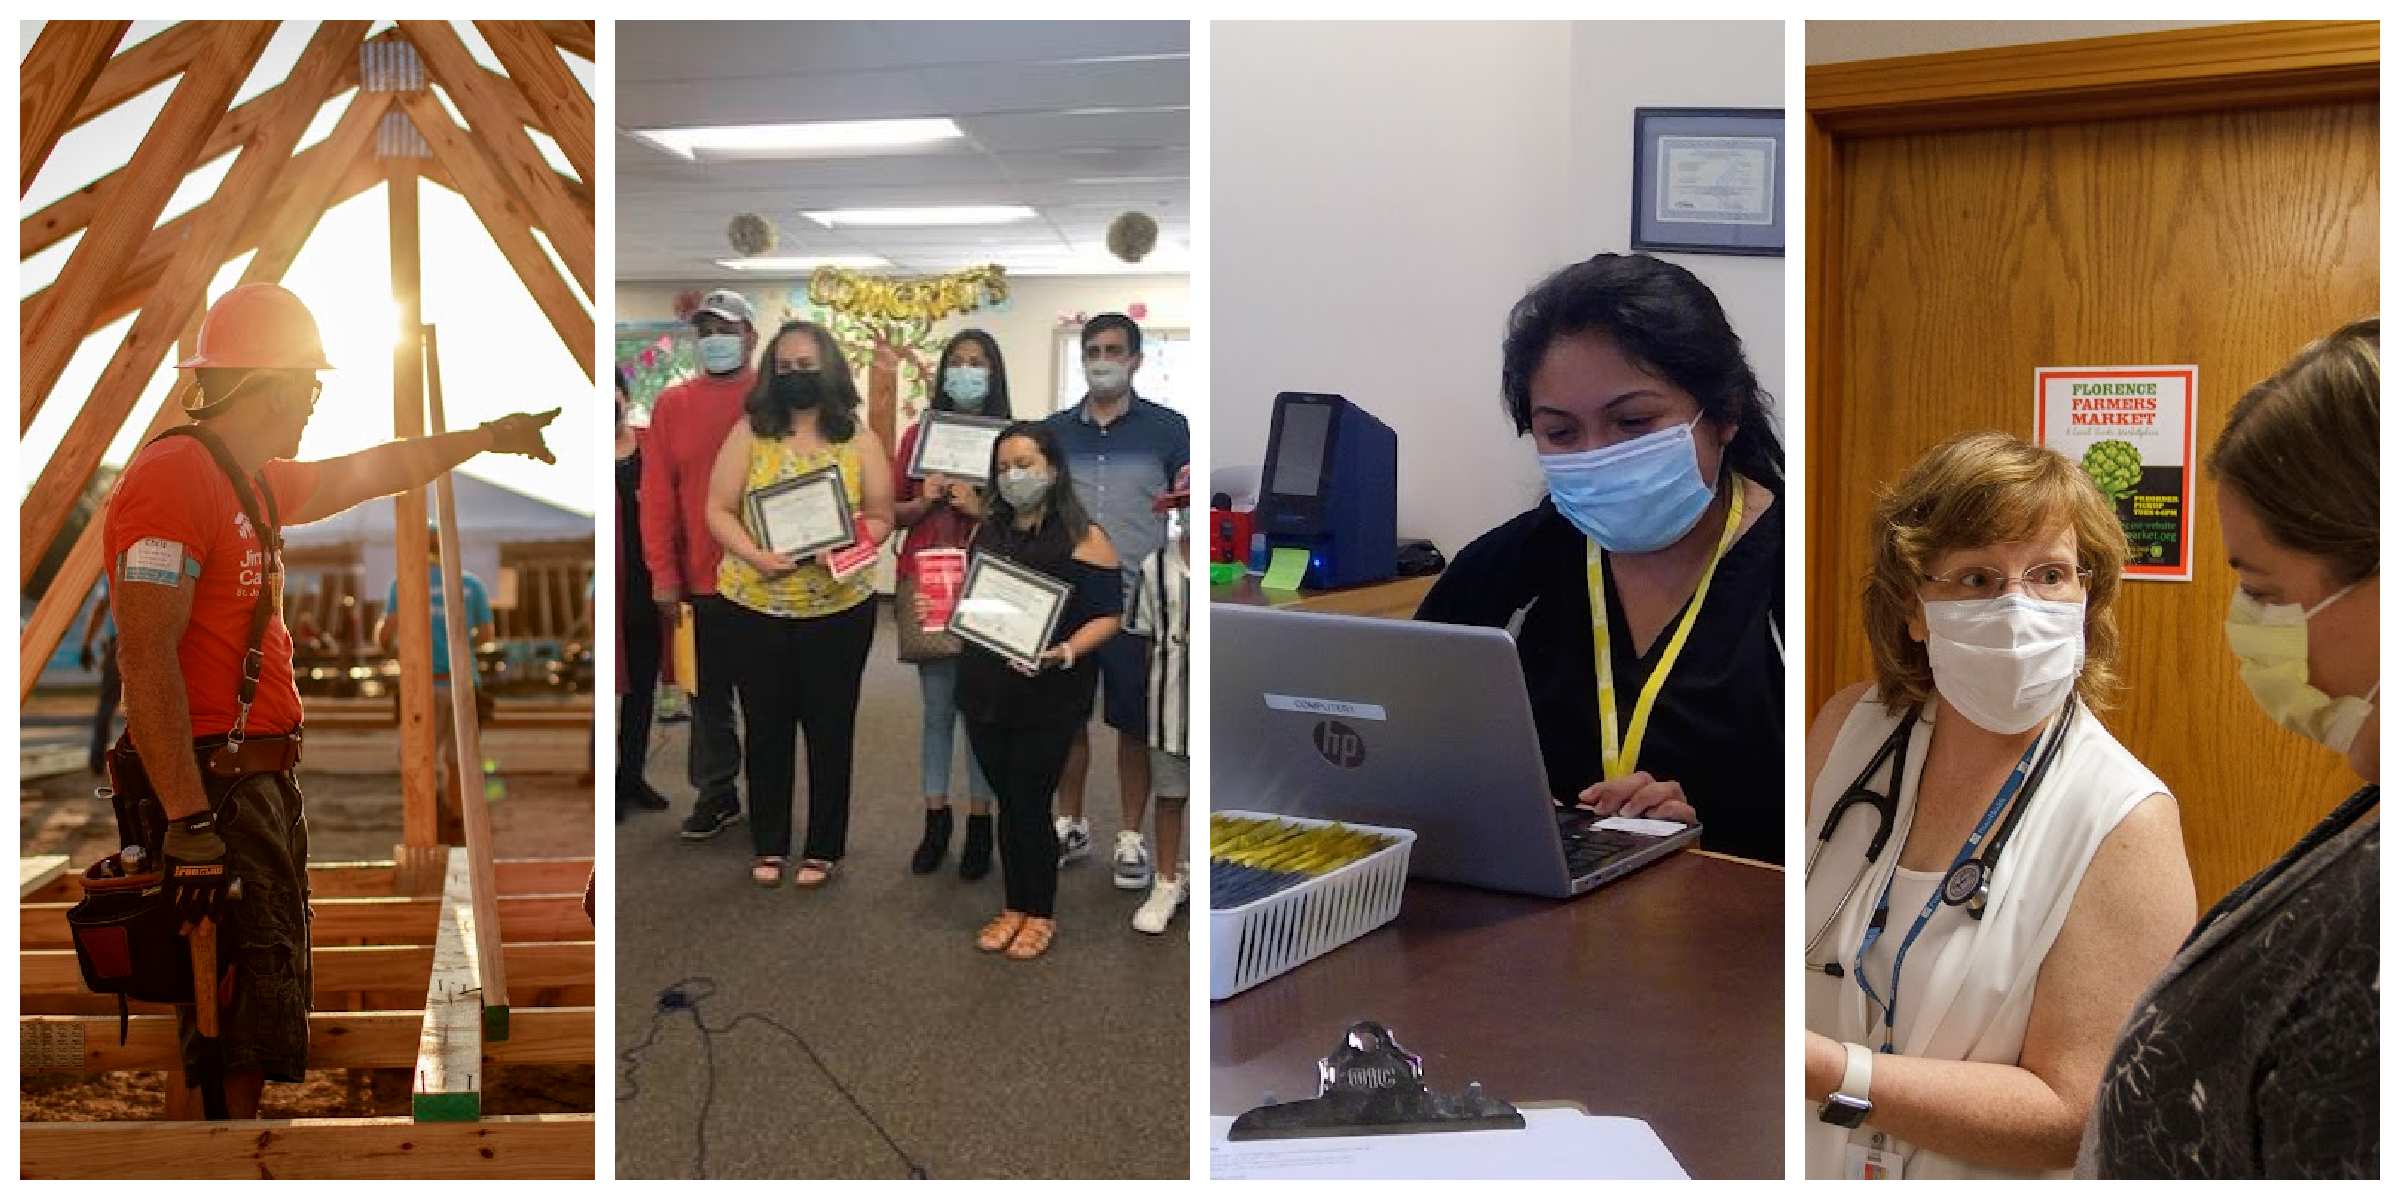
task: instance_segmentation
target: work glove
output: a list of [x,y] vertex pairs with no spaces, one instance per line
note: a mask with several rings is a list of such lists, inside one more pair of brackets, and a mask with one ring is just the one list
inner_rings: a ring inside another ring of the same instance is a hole
[[163,845],[164,886],[182,921],[188,925],[203,919],[218,920],[231,880],[225,843],[217,831],[215,814],[206,812],[169,823]]
[[523,455],[553,465],[557,462],[544,441],[544,429],[561,413],[559,408],[540,414],[513,414],[484,424],[478,428],[490,431],[492,438],[491,452]]

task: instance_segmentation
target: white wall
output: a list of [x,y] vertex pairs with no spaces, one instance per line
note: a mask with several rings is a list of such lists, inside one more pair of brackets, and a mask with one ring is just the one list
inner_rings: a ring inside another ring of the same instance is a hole
[[[1144,328],[1188,330],[1192,324],[1188,277],[1179,275],[1127,275],[1119,276],[1011,276],[1008,304],[948,319],[935,327],[942,338],[962,328],[979,327],[995,335],[1008,368],[1013,402],[1020,415],[1040,415],[1026,405],[1043,403],[1056,389],[1051,341],[1063,318],[1145,306]],[[673,319],[673,297],[685,290],[711,291],[721,283],[695,281],[683,283],[623,282],[616,287],[616,320],[641,321]],[[777,279],[749,283],[739,288],[757,309],[762,332],[770,332],[783,317],[787,295],[796,288],[805,293],[805,280]]]
[[[1256,464],[1263,456],[1274,393],[1286,390],[1341,392],[1393,426],[1400,438],[1400,533],[1432,538],[1447,554],[1533,503],[1542,490],[1530,443],[1518,438],[1499,407],[1500,336],[1508,307],[1551,269],[1629,243],[1631,110],[1638,105],[1781,106],[1781,23],[1618,23],[1582,28],[1563,23],[1217,23],[1212,27],[1211,368],[1212,465]],[[1679,256],[1718,291],[1771,391],[1782,393],[1782,259]]]
[[2162,31],[2228,23],[2211,21],[1809,21],[1806,26],[1805,60],[1811,65]]

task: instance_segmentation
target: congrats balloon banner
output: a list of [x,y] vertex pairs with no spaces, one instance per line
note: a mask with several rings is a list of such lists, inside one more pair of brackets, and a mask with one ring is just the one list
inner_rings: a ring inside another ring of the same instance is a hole
[[876,278],[837,268],[820,268],[810,273],[808,300],[836,312],[874,319],[935,321],[1006,300],[1008,291],[1004,270],[996,263],[940,276],[899,279]]

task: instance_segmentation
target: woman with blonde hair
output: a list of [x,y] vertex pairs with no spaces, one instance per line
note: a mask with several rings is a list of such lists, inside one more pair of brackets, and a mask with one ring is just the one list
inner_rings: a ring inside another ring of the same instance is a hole
[[1876,547],[1863,605],[1875,676],[1836,695],[1815,718],[1807,743],[1809,846],[1805,893],[1807,1172],[1811,1177],[2014,1177],[2062,1173],[2071,1166],[2115,1028],[2193,919],[2193,890],[2172,796],[2097,719],[2113,686],[2118,636],[2113,609],[2128,547],[2112,507],[2072,461],[2013,436],[1976,432],[1937,445],[1878,499],[1871,528]]
[[2379,719],[2379,320],[2369,318],[2311,345],[2237,402],[2208,458],[2227,555],[2238,579],[2225,630],[2249,692],[2276,723],[2343,756],[2364,785],[2277,860],[2212,907],[2139,1001],[2106,1068],[2078,1165],[2079,1175],[2120,1177],[2376,1178],[2379,1171]]

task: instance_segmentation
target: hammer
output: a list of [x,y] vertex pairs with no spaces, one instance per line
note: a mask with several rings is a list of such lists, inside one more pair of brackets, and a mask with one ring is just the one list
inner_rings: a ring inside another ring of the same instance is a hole
[[[212,918],[201,917],[190,929],[187,941],[194,981],[196,1026],[199,1036],[210,1039],[220,1036],[218,1001],[219,977],[217,947],[218,925]],[[237,878],[227,889],[227,900],[238,901],[241,896],[241,884]]]

